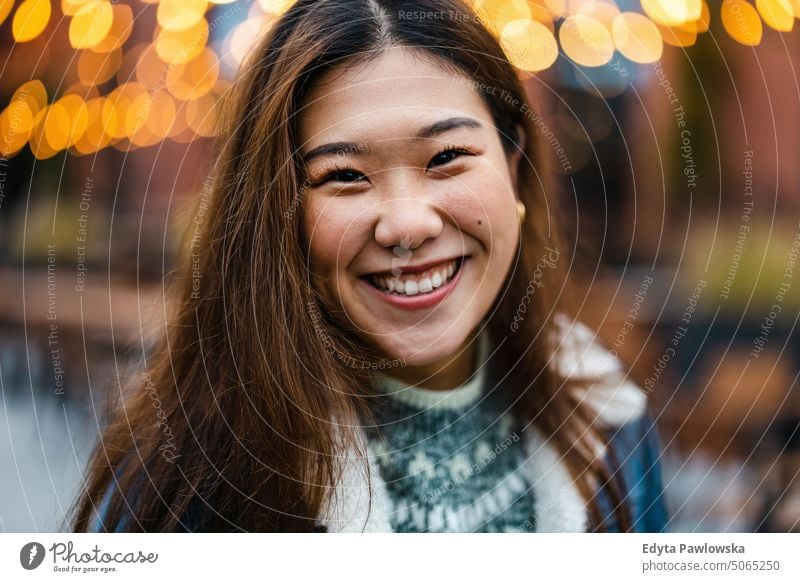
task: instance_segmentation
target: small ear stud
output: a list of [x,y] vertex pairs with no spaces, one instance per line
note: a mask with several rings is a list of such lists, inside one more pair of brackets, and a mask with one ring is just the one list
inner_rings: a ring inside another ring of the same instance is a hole
[[520,226],[524,222],[526,215],[526,208],[524,204],[521,200],[517,200],[516,202],[519,221]]

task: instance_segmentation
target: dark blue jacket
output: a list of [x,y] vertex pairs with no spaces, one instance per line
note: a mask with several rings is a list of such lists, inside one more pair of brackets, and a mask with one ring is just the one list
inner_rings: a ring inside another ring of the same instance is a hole
[[[634,532],[665,532],[669,521],[663,486],[661,463],[661,455],[662,449],[656,427],[649,413],[639,419],[627,423],[616,429],[609,429],[610,447],[613,454],[607,457],[610,465],[621,477],[625,489],[623,501],[628,504],[632,517],[632,527]],[[610,516],[613,508],[609,495],[602,492],[597,495],[604,514],[609,517],[611,524],[610,531],[618,531],[618,526]]]

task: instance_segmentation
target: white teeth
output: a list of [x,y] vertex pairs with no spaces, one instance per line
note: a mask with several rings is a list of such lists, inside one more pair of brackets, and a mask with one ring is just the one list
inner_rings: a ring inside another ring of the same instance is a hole
[[414,278],[413,274],[399,277],[387,276],[374,276],[372,279],[373,285],[385,292],[401,294],[409,296],[428,293],[448,283],[457,269],[458,261],[454,259],[446,266],[432,272],[430,276],[419,279]]

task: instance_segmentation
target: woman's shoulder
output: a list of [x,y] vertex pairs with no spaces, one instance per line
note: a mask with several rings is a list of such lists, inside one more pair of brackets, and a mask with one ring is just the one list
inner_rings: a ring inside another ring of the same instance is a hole
[[560,312],[554,318],[555,327],[554,356],[556,370],[565,379],[583,380],[580,386],[575,387],[578,396],[596,412],[599,420],[602,424],[612,427],[620,427],[641,419],[646,415],[647,396],[644,391],[630,378],[622,363],[615,353],[603,346],[595,330],[577,319],[573,319]]
[[647,394],[631,379],[617,355],[602,345],[595,331],[580,321],[559,314],[556,318],[557,329],[556,354],[558,370],[562,377],[587,380],[585,384],[577,388],[580,398],[596,411],[598,420],[602,423],[607,439],[606,459],[611,463],[615,473],[619,472],[625,487],[624,496],[632,511],[634,531],[653,532],[664,531],[668,523],[668,514],[664,496],[661,467],[662,447],[655,420],[647,407]]
[[[137,500],[147,477],[143,473],[140,477],[139,484],[129,491],[124,491],[120,488],[117,477],[121,474],[119,468],[115,473],[115,478],[109,483],[104,492],[102,499],[96,508],[86,530],[89,533],[119,533],[137,531],[146,531],[145,525],[140,522],[136,515]],[[195,496],[190,502],[188,507],[176,527],[176,532],[199,532],[204,531],[203,517],[205,513],[201,504],[201,498]],[[117,498],[122,500],[122,507],[120,516],[112,521],[109,516],[112,503]]]

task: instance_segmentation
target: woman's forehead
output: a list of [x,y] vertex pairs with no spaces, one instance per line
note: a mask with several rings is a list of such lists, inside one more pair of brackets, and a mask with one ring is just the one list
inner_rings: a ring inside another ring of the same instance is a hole
[[339,141],[350,141],[357,138],[356,134],[371,134],[379,138],[413,134],[425,124],[452,117],[471,117],[485,123],[492,123],[488,109],[470,80],[443,66],[437,66],[428,59],[423,59],[408,50],[394,48],[368,62],[346,69],[328,72],[308,95],[299,117],[300,131],[304,138],[304,149],[309,150],[324,142]]

